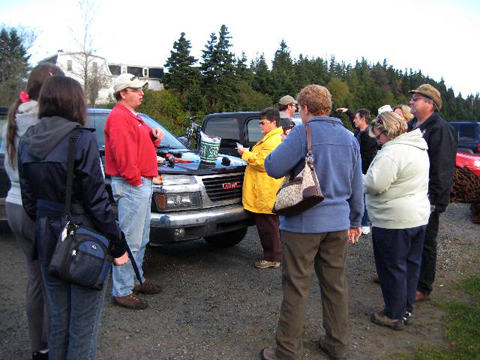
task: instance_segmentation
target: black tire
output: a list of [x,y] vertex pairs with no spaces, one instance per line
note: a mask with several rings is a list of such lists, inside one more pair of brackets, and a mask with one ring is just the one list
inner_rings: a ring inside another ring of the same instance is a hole
[[225,248],[232,247],[242,241],[246,234],[248,228],[243,228],[237,230],[212,236],[206,237],[204,239],[210,246],[218,248]]

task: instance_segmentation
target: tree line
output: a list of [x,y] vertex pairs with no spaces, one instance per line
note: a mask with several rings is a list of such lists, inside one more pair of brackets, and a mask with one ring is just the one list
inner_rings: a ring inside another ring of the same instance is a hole
[[[166,90],[158,91],[146,90],[143,103],[139,110],[155,118],[175,133],[181,133],[188,124],[184,123],[184,117],[196,115],[201,118],[206,114],[214,112],[260,110],[268,106],[275,106],[280,98],[287,94],[294,96],[305,86],[313,83],[326,86],[332,94],[334,107],[347,107],[351,109],[368,108],[374,115],[381,105],[407,104],[410,97],[408,91],[428,82],[441,92],[444,105],[441,111],[443,117],[448,120],[480,120],[479,93],[469,95],[465,98],[459,93],[456,97],[452,88],[447,88],[443,79],[436,81],[418,71],[396,69],[386,61],[373,63],[364,58],[352,64],[339,61],[333,56],[328,59],[299,55],[298,59],[293,58],[286,42],[282,40],[269,67],[263,53],[248,63],[245,53],[237,56],[231,51],[232,43],[227,26],[222,25],[218,33],[212,33],[204,48],[200,60],[191,55],[191,43],[183,32],[174,44],[169,57],[164,65],[167,70],[162,80]],[[29,70],[28,38],[16,29],[1,27],[0,35],[0,105],[8,106],[14,101],[25,84]]]

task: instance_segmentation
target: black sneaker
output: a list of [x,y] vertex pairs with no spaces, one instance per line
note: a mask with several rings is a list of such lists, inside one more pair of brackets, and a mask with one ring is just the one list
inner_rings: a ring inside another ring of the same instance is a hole
[[413,323],[412,320],[412,313],[408,311],[407,310],[403,318],[403,321],[405,325],[411,325]]
[[32,360],[48,360],[49,357],[48,352],[48,351],[45,353],[43,353],[39,351],[36,351],[32,353]]

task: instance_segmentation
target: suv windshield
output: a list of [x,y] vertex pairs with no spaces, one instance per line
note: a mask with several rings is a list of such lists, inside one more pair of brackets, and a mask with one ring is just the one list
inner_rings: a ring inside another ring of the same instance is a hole
[[149,117],[150,116],[144,114],[140,114],[140,115],[147,125],[153,129],[154,128],[160,128],[164,133],[165,134],[163,139],[159,148],[180,149],[186,149],[184,145],[173,135],[161,125],[153,119]]

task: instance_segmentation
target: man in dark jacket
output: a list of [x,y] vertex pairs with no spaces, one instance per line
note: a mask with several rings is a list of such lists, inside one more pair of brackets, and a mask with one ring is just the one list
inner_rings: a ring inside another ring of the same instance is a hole
[[409,131],[419,128],[428,145],[428,153],[430,161],[429,182],[429,196],[431,207],[431,213],[427,227],[422,258],[420,277],[416,295],[416,301],[429,300],[435,278],[437,251],[437,243],[436,239],[439,229],[439,214],[444,212],[449,202],[450,193],[453,181],[456,160],[457,138],[454,128],[450,125],[440,116],[439,111],[442,106],[442,100],[439,91],[429,84],[424,84],[416,89],[410,91],[413,95],[410,101],[411,112],[416,117],[408,123]]
[[[360,149],[362,161],[362,173],[365,175],[377,152],[378,148],[376,139],[369,136],[368,129],[371,119],[370,111],[366,109],[360,109],[353,113],[347,108],[337,108],[336,112],[346,113],[354,129],[354,135],[360,145]],[[364,215],[362,219],[362,232],[365,236],[370,233],[370,225],[371,225],[366,208],[364,210]]]

